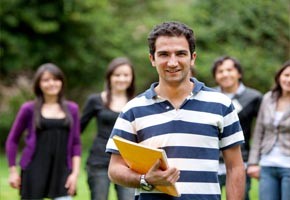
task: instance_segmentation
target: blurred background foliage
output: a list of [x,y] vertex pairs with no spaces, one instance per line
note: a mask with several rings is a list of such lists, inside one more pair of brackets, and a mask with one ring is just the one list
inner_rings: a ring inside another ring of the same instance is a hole
[[78,102],[81,108],[88,93],[101,91],[103,87],[105,69],[112,58],[119,56],[128,56],[133,62],[136,68],[138,93],[149,86],[151,82],[157,80],[157,75],[154,68],[150,65],[148,57],[147,36],[153,26],[162,22],[174,20],[184,22],[194,29],[197,43],[196,77],[210,86],[215,84],[211,74],[211,65],[216,58],[223,55],[229,55],[237,58],[241,63],[244,69],[244,81],[246,85],[253,87],[264,93],[271,88],[275,71],[290,57],[290,5],[289,0],[241,0],[237,1],[227,0],[210,0],[206,1],[192,0],[157,0],[151,1],[136,0],[1,0],[0,6],[0,142],[2,147],[21,103],[33,97],[30,89],[33,73],[39,65],[45,62],[52,62],[60,66],[67,76],[67,97]]

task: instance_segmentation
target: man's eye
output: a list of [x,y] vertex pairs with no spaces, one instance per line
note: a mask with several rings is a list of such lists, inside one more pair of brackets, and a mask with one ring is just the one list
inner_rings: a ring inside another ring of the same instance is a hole
[[185,52],[180,52],[176,54],[179,56],[186,56],[188,54]]
[[164,57],[168,55],[169,54],[164,53],[160,53],[159,55],[160,57]]

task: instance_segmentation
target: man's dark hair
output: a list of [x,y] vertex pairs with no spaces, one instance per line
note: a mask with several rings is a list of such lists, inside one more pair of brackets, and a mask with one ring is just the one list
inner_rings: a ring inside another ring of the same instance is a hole
[[234,66],[238,71],[241,76],[240,80],[239,78],[240,83],[242,81],[243,73],[242,67],[238,60],[232,57],[228,56],[224,56],[217,58],[214,62],[212,68],[212,74],[214,78],[218,67],[223,64],[224,61],[229,60],[233,61],[234,65]]
[[149,33],[148,40],[149,50],[150,54],[154,57],[155,49],[156,51],[155,43],[158,37],[163,36],[167,36],[171,37],[178,36],[176,37],[184,36],[188,42],[190,50],[191,55],[194,53],[195,49],[195,42],[194,33],[192,29],[191,29],[186,25],[182,23],[173,21],[171,22],[165,22],[161,24],[155,26],[151,32]]

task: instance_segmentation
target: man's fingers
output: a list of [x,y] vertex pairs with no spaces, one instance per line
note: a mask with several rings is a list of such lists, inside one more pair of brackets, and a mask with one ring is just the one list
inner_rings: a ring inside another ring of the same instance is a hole
[[151,169],[155,171],[155,170],[159,169],[161,163],[162,162],[158,159],[154,164]]

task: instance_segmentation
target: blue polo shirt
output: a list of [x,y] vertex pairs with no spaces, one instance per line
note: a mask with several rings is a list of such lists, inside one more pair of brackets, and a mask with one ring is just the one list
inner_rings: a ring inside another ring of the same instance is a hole
[[200,199],[213,200],[221,198],[220,190],[217,173],[219,164],[219,151],[240,144],[244,142],[244,138],[237,114],[229,98],[215,90],[207,87],[193,77],[190,81],[194,82],[194,89],[184,101],[179,109],[175,109],[170,102],[159,97],[154,90],[158,83],[153,83],[150,88],[143,93],[131,100],[124,108],[120,114],[116,122],[107,145],[106,152],[111,153],[119,153],[112,139],[115,134],[131,141],[156,148],[164,149],[167,155],[169,166],[175,167],[180,170],[180,178],[176,184],[177,189],[181,193],[181,197],[172,197],[155,190],[149,192],[141,190],[140,188],[136,189],[136,199],[148,200],[163,199],[186,200]]

